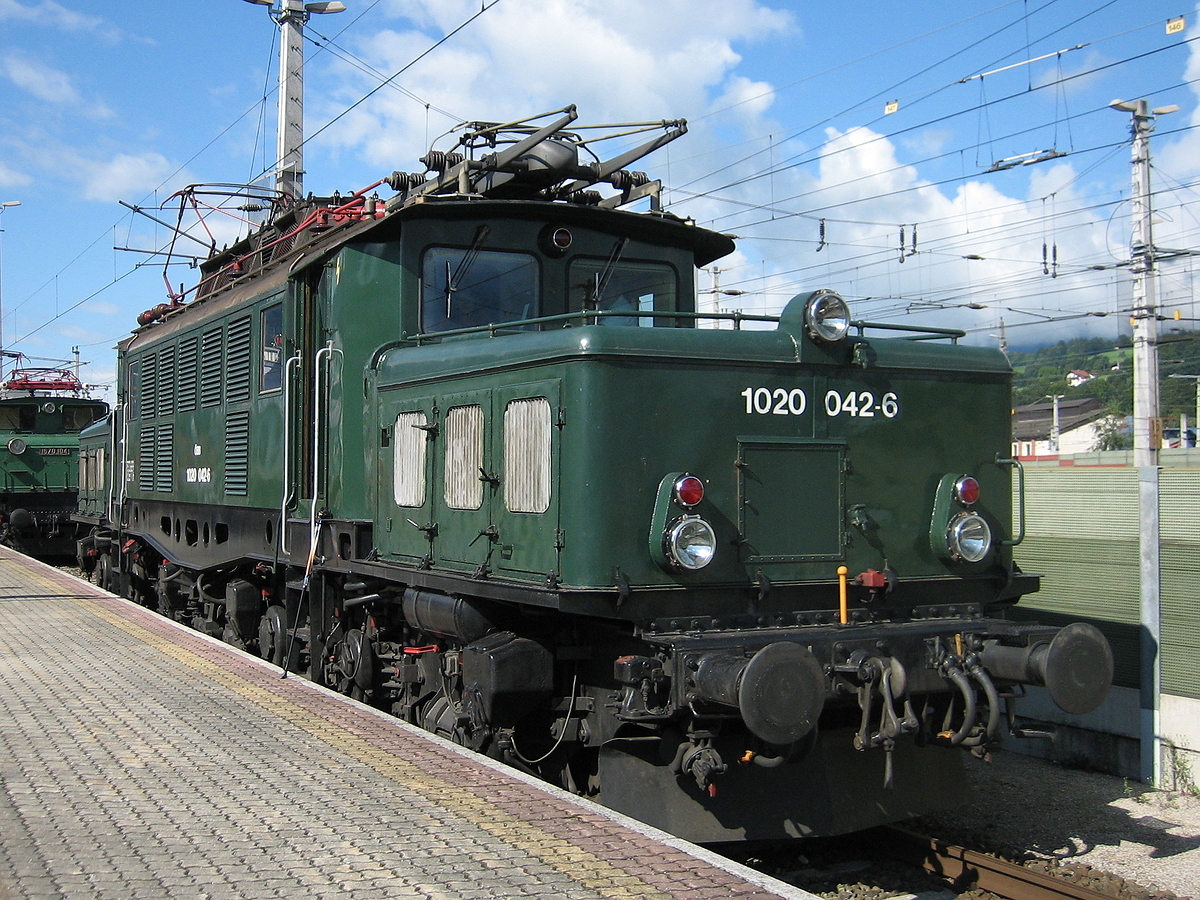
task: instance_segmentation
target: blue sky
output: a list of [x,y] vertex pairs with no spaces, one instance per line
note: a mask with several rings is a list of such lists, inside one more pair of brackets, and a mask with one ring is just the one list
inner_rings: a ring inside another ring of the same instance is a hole
[[[994,341],[1002,320],[1013,345],[1030,345],[1082,332],[1114,337],[1127,323],[1129,219],[1129,115],[1107,108],[1110,100],[1146,97],[1154,108],[1177,104],[1181,111],[1160,117],[1153,140],[1157,245],[1177,249],[1197,247],[1200,162],[1200,17],[1195,6],[1136,0],[820,4],[758,0],[496,0],[435,0],[346,0],[347,12],[313,17],[308,29],[306,189],[319,193],[356,191],[396,169],[412,171],[431,140],[462,120],[506,120],[575,103],[586,123],[688,118],[691,133],[638,165],[665,180],[671,210],[740,237],[738,254],[718,263],[722,308],[773,313],[800,291],[826,286],[841,291],[863,318],[966,328],[976,342]],[[162,265],[113,247],[157,248],[166,234],[117,203],[151,206],[189,182],[246,182],[273,163],[277,32],[265,9],[239,0],[0,0],[0,202],[21,201],[3,212],[3,344],[42,364],[81,349],[85,380],[104,386],[113,379],[112,345],[134,327],[136,313],[165,300]],[[1190,256],[1162,263],[1160,298],[1166,313],[1198,318]],[[989,172],[997,160],[1055,158]],[[356,101],[428,50],[390,86]],[[702,305],[713,303],[711,275],[701,275]],[[194,271],[171,268],[171,282],[192,284]],[[1170,34],[1166,23],[1183,16],[1184,31]]]

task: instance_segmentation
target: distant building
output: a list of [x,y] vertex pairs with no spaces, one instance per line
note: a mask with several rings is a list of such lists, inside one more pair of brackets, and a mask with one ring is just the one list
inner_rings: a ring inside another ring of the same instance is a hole
[[1111,415],[1101,400],[1090,398],[1060,399],[1058,403],[1059,435],[1057,448],[1052,446],[1051,437],[1054,414],[1054,403],[1044,402],[1018,407],[1013,412],[1013,453],[1016,458],[1032,458],[1094,451],[1100,439],[1100,428]]
[[1073,370],[1068,373],[1066,377],[1068,384],[1072,387],[1078,387],[1092,380],[1097,377],[1086,371],[1082,370]]

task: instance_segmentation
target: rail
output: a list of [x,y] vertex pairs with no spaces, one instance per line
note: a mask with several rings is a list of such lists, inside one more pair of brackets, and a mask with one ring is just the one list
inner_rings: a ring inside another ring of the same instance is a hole
[[956,890],[977,889],[987,891],[1009,900],[1113,900],[1113,896],[986,854],[913,833],[899,828],[890,827],[882,829],[889,853],[907,863],[919,866],[951,883]]

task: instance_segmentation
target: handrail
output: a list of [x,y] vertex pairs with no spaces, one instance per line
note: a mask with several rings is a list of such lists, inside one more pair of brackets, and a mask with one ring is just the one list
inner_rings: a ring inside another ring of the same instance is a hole
[[[717,313],[656,310],[582,310],[573,312],[435,332],[420,332],[383,344],[374,352],[370,364],[372,370],[376,369],[384,354],[400,347],[436,342],[446,338],[484,334],[493,337],[499,334],[507,334],[534,326],[579,322],[583,325],[595,324],[605,318],[669,319],[695,321],[730,321],[734,323],[734,330],[741,330],[741,322],[765,322],[778,324],[781,316],[738,312]],[[938,340],[948,338],[955,342],[967,334],[964,330],[882,323],[856,320],[851,322],[861,337],[867,328],[911,333],[917,335],[908,340]]]
[[1020,461],[1014,458],[1004,458],[997,454],[996,465],[1008,465],[1016,470],[1018,477],[1018,503],[1019,509],[1018,532],[1016,537],[1002,542],[1005,546],[1017,546],[1024,540],[1026,527],[1025,512],[1025,487],[1024,468]]
[[[314,418],[310,522],[310,557],[315,551],[315,543],[318,525],[317,517],[321,467],[320,450],[323,424],[327,428],[327,421],[322,423],[322,411],[324,410],[328,419],[328,398],[322,398],[322,371],[326,372],[328,376],[325,389],[331,391],[332,377],[332,358],[341,351],[334,349],[332,339],[314,355]],[[326,369],[322,368],[322,357],[326,357],[325,363]]]
[[586,326],[604,318],[632,318],[735,321],[735,330],[740,330],[740,321],[758,321],[778,323],[780,317],[762,314],[726,313],[706,313],[654,310],[581,310],[563,314],[436,332],[424,332],[409,336],[401,342],[420,343],[425,339],[438,339],[455,336],[484,333],[493,334],[499,331],[522,330],[525,326],[580,321]]
[[856,320],[851,322],[852,327],[857,328],[859,336],[863,335],[864,330],[868,328],[915,333],[923,336],[911,340],[934,340],[948,337],[955,341],[959,338],[965,337],[967,332],[957,329],[950,329],[927,326],[919,326],[883,323]]
[[292,480],[294,476],[291,471],[292,437],[292,379],[291,370],[294,363],[298,369],[302,357],[298,353],[286,360],[283,376],[283,492],[281,500],[280,539],[281,552],[288,553],[287,538],[287,511],[295,499],[295,490]]

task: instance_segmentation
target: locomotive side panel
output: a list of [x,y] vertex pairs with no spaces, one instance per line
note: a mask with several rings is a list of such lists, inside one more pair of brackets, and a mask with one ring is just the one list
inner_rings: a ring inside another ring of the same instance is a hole
[[127,528],[151,541],[168,560],[202,568],[248,557],[269,557],[273,554],[280,493],[278,461],[283,455],[281,346],[284,293],[276,289],[233,305],[197,323],[184,321],[125,344],[121,362],[126,388],[122,415],[124,472],[118,474]]

